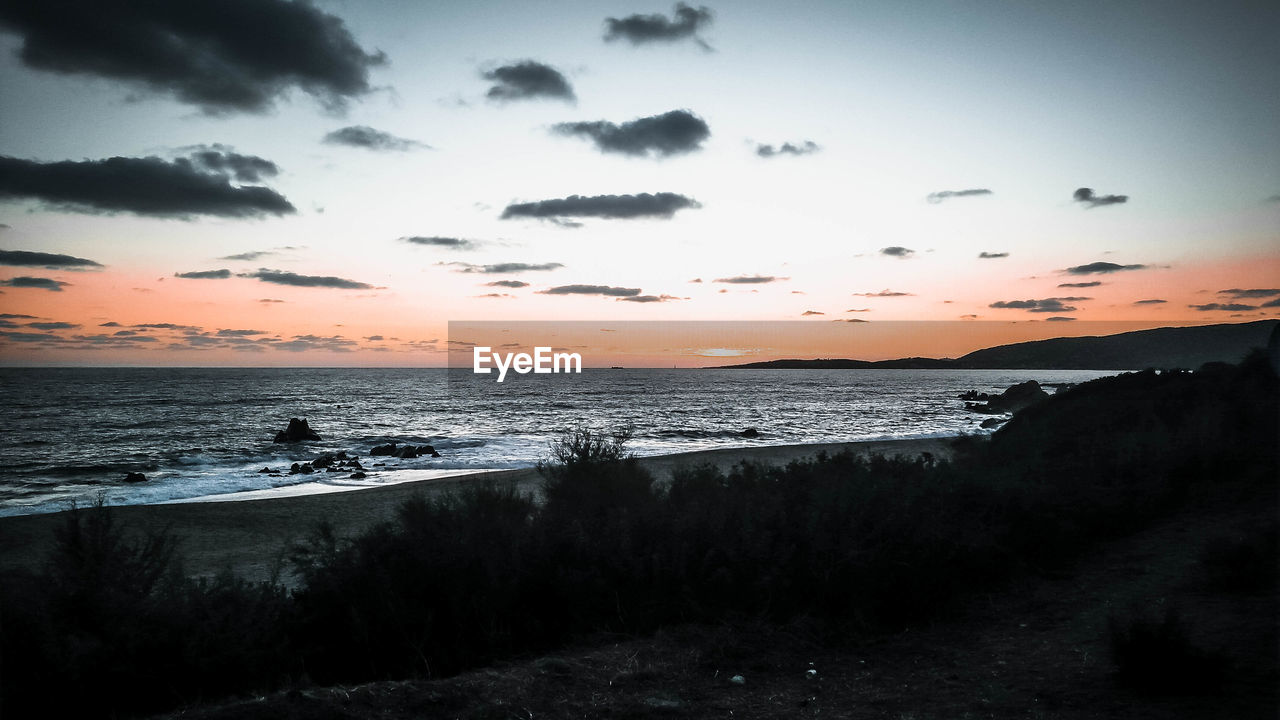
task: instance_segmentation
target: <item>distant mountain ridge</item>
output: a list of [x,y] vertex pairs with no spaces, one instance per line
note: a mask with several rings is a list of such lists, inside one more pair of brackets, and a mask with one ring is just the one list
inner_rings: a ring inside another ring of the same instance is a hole
[[1195,369],[1208,362],[1237,362],[1255,348],[1267,348],[1270,337],[1280,325],[1280,320],[1270,319],[1250,322],[1187,327],[1167,327],[1101,336],[1067,337],[1003,345],[975,351],[956,359],[906,358],[881,361],[867,361],[847,359],[788,359],[721,367],[725,369],[1038,369],[1139,370],[1149,368],[1180,368]]

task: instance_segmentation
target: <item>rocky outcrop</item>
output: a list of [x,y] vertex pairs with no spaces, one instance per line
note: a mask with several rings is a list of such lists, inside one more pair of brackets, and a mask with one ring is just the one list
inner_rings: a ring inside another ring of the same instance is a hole
[[407,444],[402,446],[395,442],[386,445],[376,446],[371,449],[370,456],[387,456],[405,459],[411,459],[426,456],[437,458],[441,456],[432,445],[415,446]]
[[1037,381],[1030,380],[1013,386],[999,395],[993,396],[973,391],[961,395],[962,399],[972,398],[977,399],[985,399],[986,403],[966,402],[966,409],[975,412],[989,414],[1012,413],[1039,402],[1049,397],[1048,393],[1043,390]]
[[123,480],[124,482],[131,483],[147,482],[147,478],[143,473],[135,472],[128,472]]
[[290,443],[308,440],[321,440],[320,436],[310,428],[306,419],[291,418],[287,428],[277,433],[273,442],[280,443]]

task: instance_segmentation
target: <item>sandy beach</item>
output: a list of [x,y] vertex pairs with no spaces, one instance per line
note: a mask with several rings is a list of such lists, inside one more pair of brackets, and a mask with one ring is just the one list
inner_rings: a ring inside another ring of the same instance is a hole
[[[447,492],[466,484],[486,481],[512,483],[522,492],[537,495],[542,478],[533,468],[444,477],[341,492],[262,499],[123,506],[112,508],[118,522],[140,530],[168,530],[181,539],[180,550],[188,574],[208,576],[226,568],[243,577],[256,580],[266,579],[282,567],[289,546],[306,537],[321,519],[330,521],[339,534],[350,534],[375,523],[392,518],[398,505],[414,494]],[[848,449],[857,453],[914,456],[927,452],[938,458],[949,458],[951,437],[876,441],[730,448],[645,457],[639,461],[661,481],[667,481],[673,468],[710,463],[725,470],[742,460],[774,465],[814,456],[820,452],[833,453]],[[54,529],[62,520],[62,513],[0,518],[0,571],[21,568],[36,569],[44,562],[52,543]]]

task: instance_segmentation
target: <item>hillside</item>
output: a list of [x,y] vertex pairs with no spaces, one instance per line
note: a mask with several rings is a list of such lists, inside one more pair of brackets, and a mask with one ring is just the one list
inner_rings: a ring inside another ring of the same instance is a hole
[[975,351],[957,359],[908,358],[882,361],[868,361],[845,359],[789,359],[729,366],[722,369],[1056,369],[1123,370],[1153,368],[1197,368],[1208,362],[1237,362],[1253,348],[1267,347],[1269,338],[1280,323],[1275,319],[1233,324],[1161,328],[1101,336],[1058,338],[1005,345]]

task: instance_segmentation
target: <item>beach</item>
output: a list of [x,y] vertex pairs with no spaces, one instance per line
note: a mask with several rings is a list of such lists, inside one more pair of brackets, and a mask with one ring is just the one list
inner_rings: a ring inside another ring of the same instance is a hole
[[[285,557],[290,546],[306,538],[321,521],[328,520],[340,536],[350,535],[376,523],[392,519],[398,506],[413,495],[449,492],[477,482],[512,483],[522,493],[538,495],[542,477],[534,467],[441,477],[338,492],[240,500],[228,495],[208,501],[112,507],[116,522],[138,531],[169,531],[180,539],[179,551],[187,574],[206,577],[227,569],[248,580],[268,580],[279,572],[281,582],[289,583]],[[847,449],[859,454],[917,456],[926,452],[940,459],[949,457],[952,438],[924,438],[875,441],[743,447],[677,453],[639,458],[661,483],[669,480],[672,469],[709,463],[723,469],[744,461],[777,466],[823,453],[833,454]],[[0,518],[0,572],[18,569],[38,570],[52,547],[55,529],[63,520],[63,512]]]

